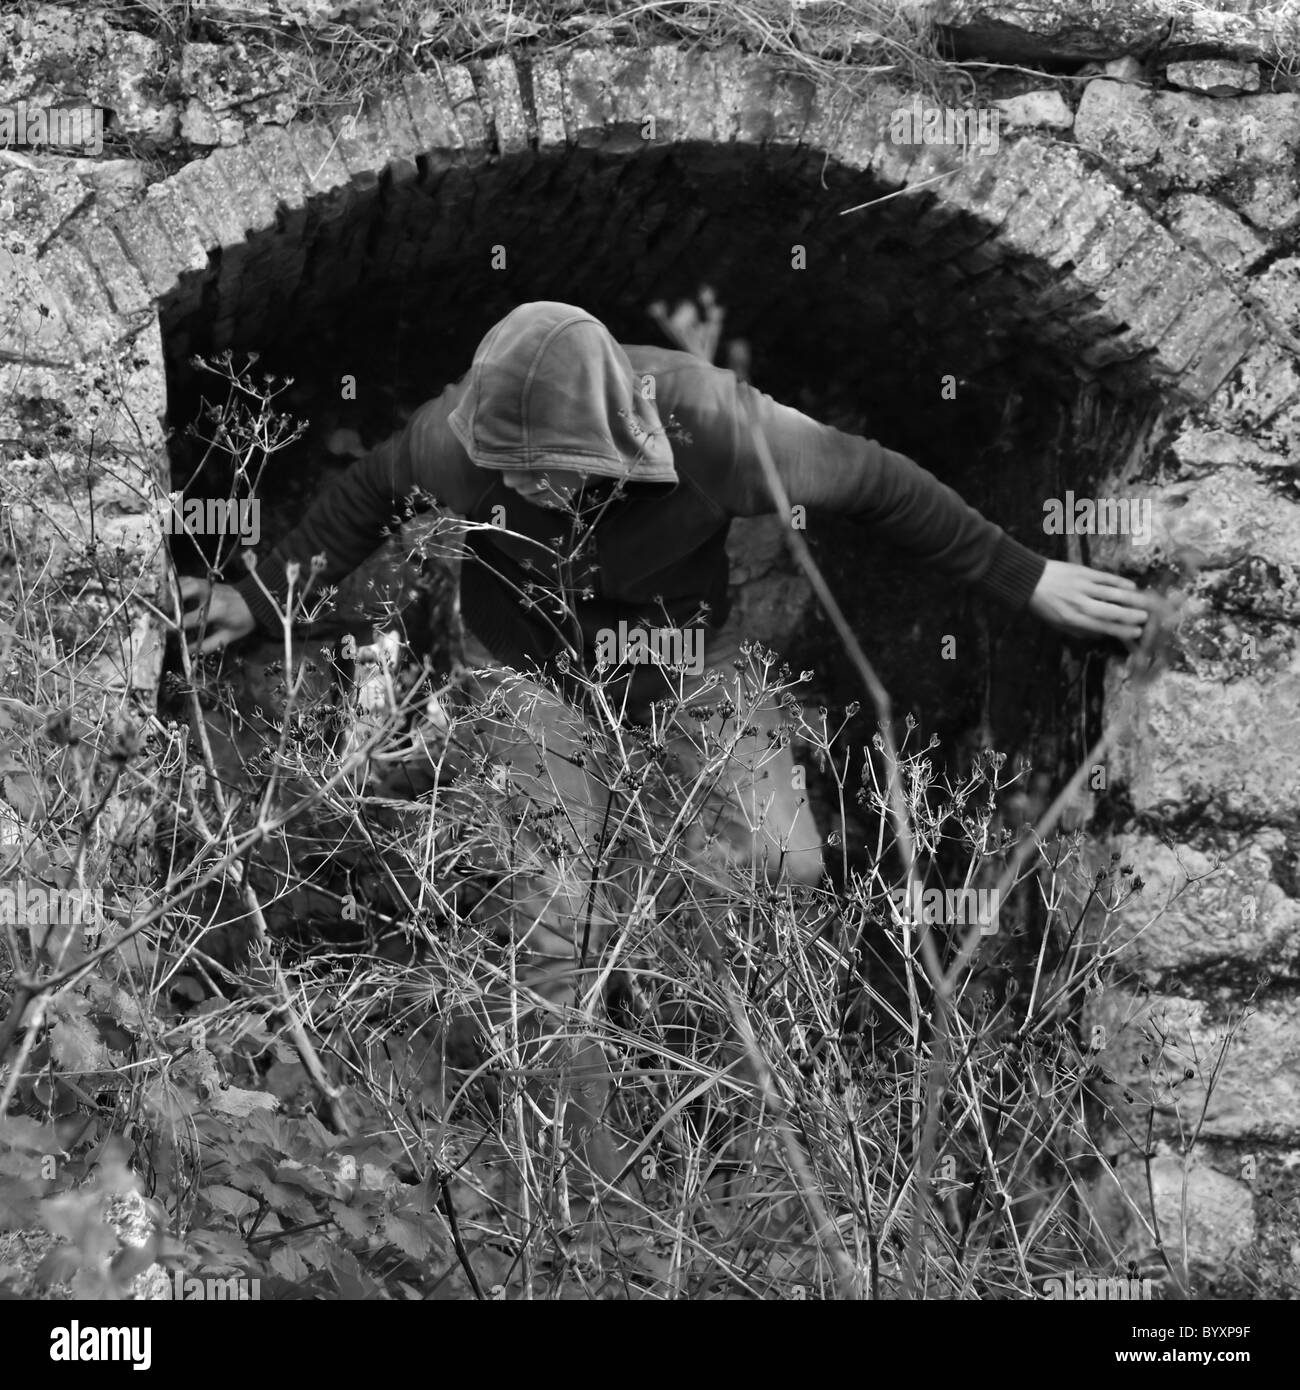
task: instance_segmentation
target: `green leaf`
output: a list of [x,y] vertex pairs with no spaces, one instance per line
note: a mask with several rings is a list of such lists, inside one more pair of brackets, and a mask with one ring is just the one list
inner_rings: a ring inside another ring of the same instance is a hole
[[283,1278],[293,1283],[298,1283],[307,1277],[309,1273],[308,1267],[294,1249],[286,1244],[281,1244],[271,1254],[269,1262],[272,1269]]
[[203,1188],[203,1195],[215,1209],[237,1220],[256,1211],[258,1207],[257,1201],[246,1193],[221,1184],[213,1184]]
[[391,1215],[384,1218],[383,1226],[385,1237],[412,1260],[421,1261],[427,1254],[432,1243],[430,1232],[412,1219]]
[[274,1180],[279,1183],[300,1188],[313,1194],[333,1197],[338,1189],[336,1183],[319,1169],[299,1166],[289,1163],[283,1163],[274,1172]]
[[213,1256],[226,1263],[243,1264],[248,1260],[248,1249],[243,1241],[228,1231],[201,1228],[190,1231],[188,1235],[188,1244],[202,1253]]
[[365,1241],[375,1224],[375,1218],[364,1211],[350,1207],[339,1201],[330,1202],[331,1211],[339,1226],[346,1235],[356,1240]]

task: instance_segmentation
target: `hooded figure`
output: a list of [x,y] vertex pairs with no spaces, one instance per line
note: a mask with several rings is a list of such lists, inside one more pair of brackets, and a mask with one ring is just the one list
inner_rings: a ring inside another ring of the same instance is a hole
[[[505,666],[550,668],[561,651],[592,670],[601,633],[639,629],[717,631],[728,614],[727,530],[733,517],[770,513],[773,508],[749,427],[752,422],[765,438],[792,504],[858,518],[916,559],[1015,608],[1026,605],[1047,563],[964,503],[956,493],[903,455],[824,425],[739,381],[733,373],[671,348],[620,345],[591,313],[564,303],[540,301],[514,309],[483,337],[467,374],[415,412],[404,430],[357,462],[238,587],[259,625],[278,633],[287,562],[325,554],[322,584],[341,580],[380,544],[401,501],[422,494],[473,523],[460,583],[464,623]],[[567,512],[537,504],[506,482],[532,471],[579,473],[591,480]],[[644,719],[650,699],[669,694],[673,683],[652,663],[630,667],[629,714]]]
[[625,351],[594,316],[566,304],[542,301],[517,308],[492,328],[477,348],[460,402],[448,417],[449,426],[475,466],[501,470],[571,470],[666,491],[677,485],[672,450],[661,424],[653,392],[644,390]]

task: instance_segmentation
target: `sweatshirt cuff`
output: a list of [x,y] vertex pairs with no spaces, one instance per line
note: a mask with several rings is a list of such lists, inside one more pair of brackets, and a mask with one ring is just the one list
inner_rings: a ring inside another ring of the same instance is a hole
[[985,573],[976,583],[976,588],[1013,610],[1020,611],[1026,607],[1046,568],[1046,559],[1003,532],[998,539],[991,564]]
[[[234,586],[243,597],[260,629],[269,635],[276,635],[282,632],[283,624],[282,612],[276,603],[282,603],[288,587],[284,564],[272,555],[260,559],[255,572],[236,582]],[[271,597],[262,591],[268,589]]]

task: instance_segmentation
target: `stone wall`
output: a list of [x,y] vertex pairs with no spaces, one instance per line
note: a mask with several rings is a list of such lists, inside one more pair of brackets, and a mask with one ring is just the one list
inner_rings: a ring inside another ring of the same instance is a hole
[[[937,379],[947,369],[1003,398],[1018,383],[1099,392],[1132,417],[1127,450],[1104,462],[1092,493],[1153,498],[1152,543],[1096,537],[1085,558],[1153,579],[1178,576],[1189,598],[1172,658],[1140,688],[1110,663],[1104,714],[1116,737],[1099,821],[1149,885],[1126,912],[1133,990],[1104,997],[1086,1025],[1106,1029],[1136,1013],[1166,1022],[1163,1059],[1128,1045],[1102,1057],[1116,1106],[1156,1104],[1157,1202],[1171,1203],[1182,1186],[1190,1132],[1191,1254],[1221,1267],[1249,1243],[1271,1250],[1287,1238],[1299,1149],[1297,939],[1300,928],[1300,675],[1294,629],[1300,525],[1291,455],[1300,426],[1299,96],[1281,61],[1300,47],[1294,20],[1263,10],[1213,12],[1174,4],[1006,7],[960,3],[934,7],[962,53],[1044,69],[982,76],[982,100],[1002,102],[1003,138],[996,157],[961,159],[944,146],[893,144],[888,122],[910,94],[850,65],[838,90],[741,51],[621,47],[497,56],[463,65],[417,58],[355,115],[323,117],[281,89],[281,73],[219,6],[197,6],[207,27],[193,40],[123,29],[103,12],[40,8],[0,19],[0,103],[85,98],[113,110],[113,147],[99,159],[0,151],[0,439],[7,477],[30,479],[43,503],[26,520],[68,574],[85,564],[91,513],[66,487],[94,490],[94,541],[123,549],[120,580],[92,595],[106,632],[94,660],[112,666],[120,711],[143,719],[160,679],[160,510],[167,483],[165,383],[180,398],[187,354],[230,346],[284,357],[353,305],[382,319],[398,305],[430,324],[424,379],[449,376],[486,325],[458,306],[565,297],[596,307],[624,338],[650,335],[637,314],[648,295],[690,292],[704,271],[720,275],[733,330],[755,342],[777,395],[825,345],[827,315],[842,307],[845,333],[874,323],[906,285],[903,342],[862,333],[863,379],[913,375],[908,419],[941,411]],[[965,491],[1020,498],[1006,523],[1029,544],[1049,478],[1006,461],[948,474]],[[1122,1183],[1145,1181],[1135,1139],[1109,1139]],[[1229,1026],[1236,1036],[1201,1118],[1208,1059]],[[907,423],[869,388],[872,434]],[[736,565],[765,570],[762,546],[740,536]],[[797,281],[792,246],[805,245],[817,274]],[[789,635],[792,609],[769,606],[774,639]],[[1058,459],[1057,486],[1076,486],[1070,450]],[[494,245],[512,248],[508,275],[489,270]],[[1148,1238],[1131,1226],[1125,1237],[1140,1258]],[[1172,892],[1171,911],[1143,926]]]

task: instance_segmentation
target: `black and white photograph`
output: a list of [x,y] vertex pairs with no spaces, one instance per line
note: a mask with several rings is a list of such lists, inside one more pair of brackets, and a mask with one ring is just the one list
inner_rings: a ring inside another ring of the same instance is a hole
[[[22,1370],[81,1360],[185,1375],[200,1337],[265,1337],[334,1302],[961,1303],[950,1333],[901,1317],[926,1365],[962,1367],[976,1345],[1079,1345],[1079,1367],[1266,1362],[1269,1305],[1300,1297],[1300,486],[1300,6],[1239,0],[0,0],[0,1300],[38,1305],[6,1332]],[[337,1329],[316,1315],[306,1355],[338,1373]],[[306,1369],[289,1344],[259,1352],[263,1370]]]

